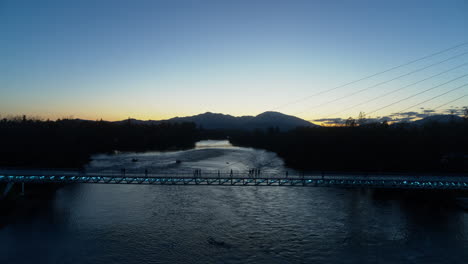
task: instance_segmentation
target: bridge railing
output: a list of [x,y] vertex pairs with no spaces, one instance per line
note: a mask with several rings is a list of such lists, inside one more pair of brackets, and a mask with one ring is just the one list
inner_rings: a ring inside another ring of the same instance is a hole
[[468,175],[464,174],[451,174],[419,173],[358,173],[326,172],[322,172],[318,171],[314,172],[303,173],[295,171],[259,170],[238,171],[232,170],[228,171],[214,170],[202,170],[198,169],[192,170],[176,170],[170,171],[142,169],[125,169],[117,170],[113,169],[97,170],[57,170],[41,169],[37,170],[17,169],[6,168],[8,169],[0,169],[0,175],[21,176],[69,176],[112,177],[139,177],[162,178],[206,178],[210,179],[223,178],[248,179],[309,179],[353,179],[370,180],[389,179],[402,180],[406,179],[427,180],[437,180],[444,179],[465,181],[468,180]]
[[394,174],[390,175],[368,174],[335,174],[313,173],[309,174],[295,173],[290,174],[285,172],[272,171],[268,172],[236,171],[223,172],[219,171],[203,171],[198,169],[191,171],[164,171],[154,172],[135,170],[124,170],[118,171],[114,170],[88,171],[37,171],[15,170],[0,170],[0,182],[7,182],[25,183],[92,183],[115,184],[162,184],[205,185],[233,185],[246,186],[250,185],[267,186],[328,186],[386,188],[451,189],[468,190],[468,176],[431,175],[427,176]]

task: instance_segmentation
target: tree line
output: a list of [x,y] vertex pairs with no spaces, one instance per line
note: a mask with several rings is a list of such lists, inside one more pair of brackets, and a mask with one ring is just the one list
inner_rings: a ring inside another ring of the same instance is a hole
[[92,154],[99,153],[110,153],[116,150],[123,151],[135,151],[181,149],[192,148],[199,137],[198,130],[194,123],[181,123],[137,124],[130,121],[118,123],[102,121],[89,121],[66,119],[53,121],[27,118],[25,116],[0,120],[0,167],[46,167],[79,168],[88,162]]
[[410,123],[403,123],[390,125],[385,122],[366,124],[351,120],[345,126],[313,127],[304,127],[285,132],[272,128],[265,131],[260,130],[234,133],[230,136],[230,140],[234,145],[261,148],[275,152],[284,159],[287,166],[301,170],[343,171],[404,172],[434,172],[438,171],[453,172],[468,172],[468,118],[463,122],[440,123],[434,122],[418,126]]
[[135,123],[130,120],[124,122],[88,121],[69,119],[64,119],[53,121],[27,118],[25,116],[0,120],[0,167],[45,167],[80,168],[88,162],[91,156],[96,153],[111,153],[115,151],[137,151],[187,149],[194,147],[196,141],[202,139],[222,139],[228,137],[233,145],[260,148],[275,152],[283,159],[288,167],[301,170],[346,171],[417,171],[421,172],[446,171],[458,172],[467,171],[468,141],[468,117],[462,122],[438,123],[434,122],[416,126],[410,123],[403,123],[390,125],[385,122],[366,123],[363,119],[351,120],[342,126],[301,127],[288,131],[281,131],[277,128],[249,131],[215,130],[198,129],[195,123]]

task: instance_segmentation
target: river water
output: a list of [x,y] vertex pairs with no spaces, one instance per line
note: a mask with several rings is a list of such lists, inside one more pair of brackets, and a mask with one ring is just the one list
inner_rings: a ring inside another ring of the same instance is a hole
[[[450,201],[439,202],[435,199],[417,199],[413,196],[364,190],[324,188],[202,186],[172,186],[79,184],[60,188],[53,197],[40,202],[33,211],[16,217],[8,224],[0,228],[0,263],[212,263],[468,263],[468,214]],[[198,143],[196,149],[173,152],[119,153],[112,155],[96,155],[87,170],[119,169],[161,171],[202,169],[207,170],[246,170],[256,167],[264,170],[285,171],[282,161],[273,153],[255,149],[232,147],[225,141],[204,141]]]

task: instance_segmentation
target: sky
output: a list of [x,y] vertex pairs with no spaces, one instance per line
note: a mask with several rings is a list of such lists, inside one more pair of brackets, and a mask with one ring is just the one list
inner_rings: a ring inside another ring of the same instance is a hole
[[[156,120],[212,112],[236,115],[254,115],[271,110],[298,116],[307,120],[355,117],[362,111],[376,117],[409,112],[422,112],[442,106],[436,110],[459,109],[468,105],[468,86],[460,87],[468,82],[468,55],[468,18],[468,2],[464,0],[397,0],[261,1],[182,0],[126,1],[113,0],[49,1],[0,0],[0,117],[24,114],[44,118],[71,118],[121,120],[129,117]],[[342,87],[346,84],[415,60],[415,62]]]

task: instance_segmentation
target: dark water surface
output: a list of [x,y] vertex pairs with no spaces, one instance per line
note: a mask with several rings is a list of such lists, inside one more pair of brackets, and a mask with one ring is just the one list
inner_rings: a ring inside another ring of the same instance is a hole
[[[386,195],[367,190],[352,190],[331,188],[204,186],[165,186],[83,184],[67,186],[61,189],[52,197],[38,204],[37,209],[32,213],[15,217],[14,221],[0,229],[0,263],[283,263],[468,263],[468,214],[451,203],[422,200],[396,194]],[[254,164],[245,161],[242,166],[250,167],[274,158],[273,154],[257,150],[217,146],[194,150],[191,156],[185,152],[170,153],[102,155],[89,165],[94,168],[101,166],[110,167],[123,164],[131,156],[137,156],[140,161],[126,165],[152,167],[167,166],[171,157],[193,157],[190,161],[183,161],[180,166],[207,167],[219,168],[241,156],[255,155]],[[275,166],[268,164],[273,169],[281,169],[281,160]]]

